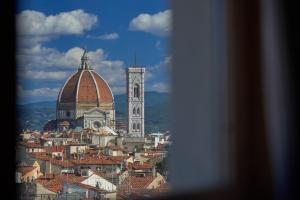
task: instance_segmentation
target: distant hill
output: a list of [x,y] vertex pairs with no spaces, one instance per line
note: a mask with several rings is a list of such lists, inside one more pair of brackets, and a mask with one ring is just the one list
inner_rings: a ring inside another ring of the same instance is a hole
[[[18,129],[21,130],[27,127],[31,129],[41,130],[46,122],[55,118],[56,101],[47,101],[43,102],[38,102],[25,104],[21,105],[17,105],[17,111]],[[145,92],[145,131],[147,132],[168,130],[168,116],[169,94],[167,93],[149,92]],[[120,95],[115,95],[115,100],[116,116],[117,120],[126,121],[126,94],[122,94]]]

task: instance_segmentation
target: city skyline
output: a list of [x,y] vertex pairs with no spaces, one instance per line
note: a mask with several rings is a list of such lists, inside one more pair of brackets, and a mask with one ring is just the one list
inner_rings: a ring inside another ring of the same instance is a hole
[[56,1],[48,1],[40,2],[33,0],[31,1],[21,1],[18,5],[16,16],[17,34],[17,88],[18,102],[26,103],[56,99],[59,91],[68,76],[76,72],[80,64],[79,58],[85,47],[90,60],[91,66],[105,79],[111,87],[114,94],[122,94],[126,93],[125,76],[125,69],[134,64],[136,55],[136,64],[141,65],[146,68],[147,72],[145,79],[145,91],[169,92],[169,75],[171,55],[168,51],[168,41],[171,28],[171,11],[168,7],[168,1],[120,1],[91,1],[87,2],[75,1],[69,4],[62,0],[58,5]]

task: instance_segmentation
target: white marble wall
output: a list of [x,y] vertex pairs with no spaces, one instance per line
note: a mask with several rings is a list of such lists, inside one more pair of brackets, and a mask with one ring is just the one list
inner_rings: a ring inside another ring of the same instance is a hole
[[[129,136],[138,137],[144,137],[144,78],[145,68],[129,68],[128,67],[126,76],[127,82],[127,113],[128,117],[127,122],[127,131],[129,135]],[[137,97],[134,96],[134,87],[138,85],[139,92],[139,96]]]

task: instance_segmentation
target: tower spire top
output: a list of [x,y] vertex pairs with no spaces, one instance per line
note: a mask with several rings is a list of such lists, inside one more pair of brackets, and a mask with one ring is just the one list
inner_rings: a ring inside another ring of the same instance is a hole
[[87,64],[88,58],[86,54],[87,50],[86,52],[86,48],[84,48],[84,50],[83,54],[81,58],[81,69],[89,69],[88,62]]

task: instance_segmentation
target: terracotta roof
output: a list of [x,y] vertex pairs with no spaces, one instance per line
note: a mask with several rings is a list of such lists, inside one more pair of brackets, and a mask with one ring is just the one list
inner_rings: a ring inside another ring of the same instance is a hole
[[82,71],[82,73],[79,85],[78,86],[78,91],[77,102],[80,103],[88,103],[95,104],[97,107],[98,99],[97,88],[92,76],[92,74],[88,71]]
[[106,156],[108,157],[112,160],[120,163],[123,161],[128,159],[129,158],[131,157],[129,156]]
[[38,167],[28,166],[20,166],[18,167],[17,167],[16,171],[21,173],[22,175],[23,176],[37,168]]
[[91,149],[89,149],[84,153],[88,154],[93,155],[97,154],[99,150]]
[[40,177],[35,181],[41,184],[48,189],[56,193],[63,190],[63,187],[64,183],[76,184],[77,185],[83,188],[87,189],[92,190],[103,193],[108,191],[99,188],[84,184],[80,183],[86,179],[86,177],[79,176],[73,175],[66,175],[63,174],[59,175],[53,175],[51,180],[45,180],[45,177]]
[[111,91],[108,85],[102,77],[94,71],[92,71],[92,73],[96,81],[98,88],[98,89],[100,92],[100,98],[101,102],[105,103],[109,103],[113,102],[113,96]]
[[89,165],[93,164],[98,165],[116,165],[121,164],[121,161],[119,160],[114,159],[108,156],[100,156],[96,157],[87,157],[83,159],[77,160],[73,160],[73,163],[76,165]]
[[133,162],[135,163],[128,163],[128,168],[130,169],[139,170],[152,169],[153,165],[149,163],[144,163],[142,164],[138,162]]
[[139,177],[137,176],[129,176],[127,179],[128,183],[132,186],[132,189],[145,189],[154,181],[156,177],[152,176]]
[[75,103],[76,101],[76,94],[78,81],[80,76],[81,72],[78,71],[78,72],[73,75],[67,82],[63,88],[61,89],[60,94],[60,103],[64,102],[68,103],[70,102]]
[[75,103],[82,104],[90,106],[98,106],[101,104],[109,104],[113,103],[113,95],[108,85],[104,80],[99,74],[92,70],[78,70],[78,72],[73,75],[67,80],[66,84],[62,88],[60,92],[60,99],[58,99],[59,103]]
[[60,175],[54,176],[54,178],[48,181],[44,181],[46,180],[42,178],[41,177],[35,180],[39,183],[40,183],[46,188],[56,193],[63,190],[63,186],[64,182],[69,183],[79,183],[86,179],[85,177],[72,175],[66,175],[62,174]]
[[31,153],[31,156],[37,159],[44,160],[49,160],[52,158],[50,157],[45,153],[47,152],[33,152],[35,153]]
[[29,148],[44,148],[44,146],[43,146],[39,143],[24,142],[20,142],[19,144],[23,145]]
[[52,158],[44,153],[43,154],[39,153],[31,153],[32,156],[37,159],[43,160],[50,161],[52,164],[57,165],[64,167],[70,167],[74,166],[73,161],[74,160],[69,160],[65,158],[63,159],[65,160],[59,160],[55,158]]

